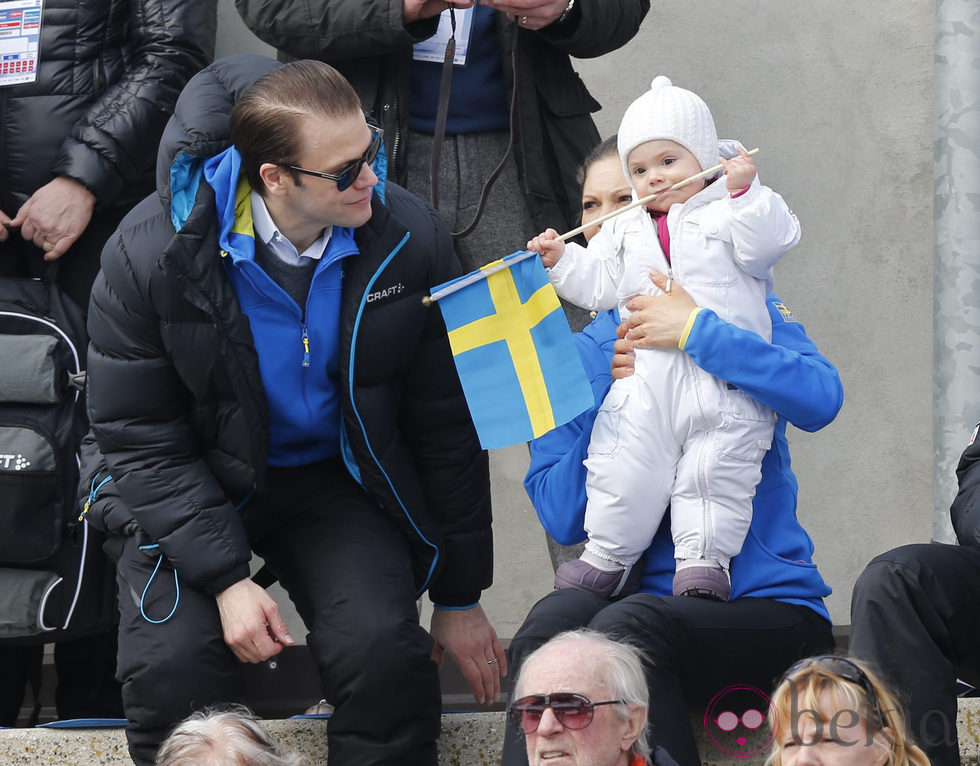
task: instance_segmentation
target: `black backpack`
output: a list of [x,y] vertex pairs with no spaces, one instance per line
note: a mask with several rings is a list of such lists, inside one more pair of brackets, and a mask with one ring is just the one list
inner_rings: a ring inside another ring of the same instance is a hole
[[44,280],[0,278],[0,548],[0,643],[45,643],[102,632],[111,626],[115,609],[112,571],[101,548],[104,538],[83,519],[75,503],[79,475],[78,448],[87,429],[84,390],[87,341],[83,312],[57,288],[51,274]]

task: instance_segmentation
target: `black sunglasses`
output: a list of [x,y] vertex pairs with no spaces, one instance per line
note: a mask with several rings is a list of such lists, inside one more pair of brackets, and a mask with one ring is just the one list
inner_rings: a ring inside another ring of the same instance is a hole
[[874,724],[879,728],[883,728],[885,723],[877,693],[866,673],[856,664],[844,657],[832,656],[821,656],[802,660],[793,665],[784,676],[784,680],[794,674],[814,665],[829,673],[861,687],[865,694],[875,717]]
[[626,704],[624,699],[596,702],[591,702],[585,695],[564,692],[547,695],[531,695],[523,697],[513,702],[508,709],[509,719],[514,727],[525,734],[533,734],[537,729],[545,709],[550,707],[558,720],[565,728],[578,730],[587,727],[594,719],[594,708],[601,705]]
[[299,173],[334,181],[336,182],[338,191],[343,191],[350,187],[359,175],[361,166],[365,164],[370,165],[374,162],[379,152],[383,136],[383,129],[368,125],[373,134],[371,142],[366,151],[362,156],[343,168],[335,174],[311,170],[288,164],[283,166]]

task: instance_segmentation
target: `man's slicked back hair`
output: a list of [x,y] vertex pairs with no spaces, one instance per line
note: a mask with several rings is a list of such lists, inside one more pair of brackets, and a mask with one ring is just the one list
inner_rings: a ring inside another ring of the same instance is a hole
[[339,120],[361,112],[361,104],[352,86],[336,69],[322,62],[311,60],[300,60],[278,67],[257,80],[243,95],[230,113],[230,133],[233,142],[242,156],[244,170],[253,189],[264,195],[265,187],[258,170],[265,162],[280,165],[296,164],[302,149],[301,125],[304,117],[315,116]]

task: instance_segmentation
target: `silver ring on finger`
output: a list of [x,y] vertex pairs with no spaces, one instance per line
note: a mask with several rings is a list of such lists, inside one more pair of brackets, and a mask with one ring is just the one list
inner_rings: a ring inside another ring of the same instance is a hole
[[487,665],[492,665],[497,664],[498,660],[495,658],[494,658],[487,660]]

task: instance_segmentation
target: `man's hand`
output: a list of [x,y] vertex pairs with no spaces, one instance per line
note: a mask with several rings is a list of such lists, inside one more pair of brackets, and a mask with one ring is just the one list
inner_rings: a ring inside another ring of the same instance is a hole
[[540,253],[543,263],[546,268],[552,268],[563,255],[565,250],[565,244],[559,237],[558,232],[554,229],[550,228],[527,242],[526,249]]
[[0,242],[6,242],[10,234],[8,227],[12,221],[4,211],[0,210]]
[[523,28],[537,30],[552,24],[565,10],[568,4],[568,0],[479,0],[479,4],[489,6],[505,14]]
[[495,631],[489,622],[481,606],[477,605],[469,609],[455,610],[435,608],[431,620],[430,632],[434,640],[433,657],[440,666],[446,649],[452,655],[472,689],[474,697],[479,704],[488,704],[498,699],[500,692],[500,678],[507,675],[506,656]]
[[95,196],[86,188],[74,180],[59,176],[36,191],[21,207],[9,225],[21,228],[21,234],[25,240],[33,241],[36,246],[45,251],[44,260],[53,261],[61,257],[81,235],[90,222],[96,202]]
[[756,176],[756,168],[753,158],[742,146],[738,147],[739,156],[731,159],[719,158],[724,168],[724,173],[726,177],[726,187],[731,194],[741,191],[750,185]]
[[250,579],[243,579],[216,595],[225,641],[240,661],[252,663],[261,662],[281,652],[284,645],[294,645],[294,640],[289,633],[276,603],[265,590]]
[[473,4],[473,0],[403,0],[403,23],[407,25],[413,22],[436,16],[451,6],[457,8],[470,8]]
[[[687,291],[677,281],[671,281],[670,292],[654,296],[641,295],[630,298],[625,307],[632,312],[625,322],[625,339],[629,341],[633,349],[644,348],[673,349],[677,348],[691,314],[698,306]],[[651,270],[650,275],[652,282],[663,291],[667,289],[667,276],[656,270]]]

